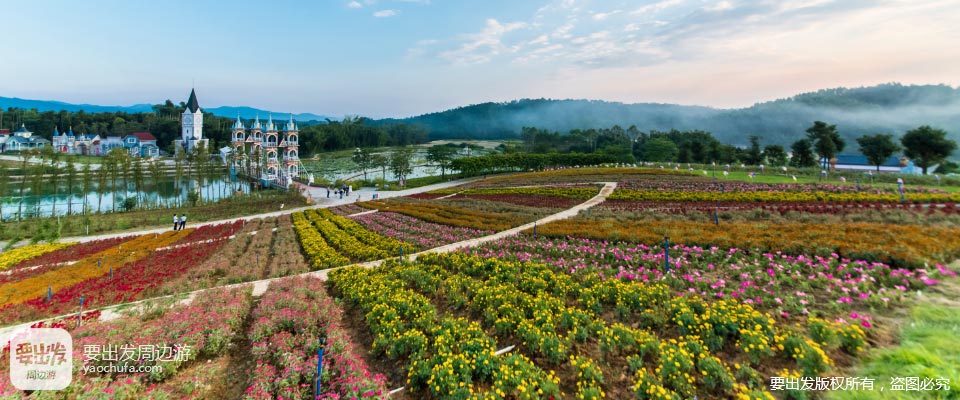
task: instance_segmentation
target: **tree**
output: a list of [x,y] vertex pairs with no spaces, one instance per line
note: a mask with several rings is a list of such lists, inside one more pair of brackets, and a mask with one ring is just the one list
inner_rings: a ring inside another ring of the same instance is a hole
[[442,178],[445,178],[445,170],[448,169],[453,158],[457,151],[455,148],[448,146],[436,145],[429,148],[426,157],[427,161],[434,163],[441,169]]
[[824,168],[827,162],[831,159],[845,147],[845,142],[840,136],[836,129],[836,125],[829,125],[821,121],[815,121],[813,126],[807,129],[807,137],[811,142],[820,158],[825,163]]
[[133,162],[132,171],[133,178],[135,191],[137,195],[137,200],[136,204],[141,205],[142,201],[141,197],[143,192],[144,187],[144,183],[145,177],[144,178],[143,160],[141,157],[137,157]]
[[150,161],[148,168],[149,173],[152,184],[153,190],[156,194],[157,204],[154,205],[159,208],[160,192],[160,182],[162,175],[162,169],[161,162],[155,158],[154,160]]
[[82,188],[83,206],[83,214],[86,215],[87,209],[87,195],[91,190],[94,176],[89,163],[85,163],[81,171],[82,176],[81,178],[82,182],[81,184]]
[[778,167],[783,166],[787,164],[787,154],[782,146],[778,145],[768,145],[764,147],[764,148],[762,157],[772,166]]
[[359,170],[363,173],[364,177],[364,181],[367,181],[367,171],[371,166],[371,154],[368,148],[356,148],[354,152],[352,157],[352,161],[356,164]]
[[875,165],[879,173],[880,167],[888,158],[902,148],[893,141],[893,135],[889,134],[876,134],[874,135],[865,135],[858,138],[856,140],[860,147],[861,153],[865,155],[871,165]]
[[800,168],[817,166],[811,147],[811,141],[808,139],[802,139],[793,143],[791,147],[792,152],[791,165]]
[[392,151],[389,160],[390,168],[397,180],[402,181],[408,175],[412,173],[413,167],[412,168],[413,149],[409,147],[405,146]]
[[653,162],[672,161],[674,160],[678,153],[678,148],[674,142],[666,138],[661,137],[657,137],[648,140],[644,143],[642,152],[644,160]]
[[101,212],[102,206],[102,198],[106,189],[108,179],[108,172],[111,168],[112,160],[110,157],[104,157],[97,171],[97,183],[98,203],[98,207],[96,211]]
[[72,214],[72,198],[74,186],[76,182],[77,176],[77,170],[74,163],[73,158],[67,158],[65,169],[66,173],[67,195],[68,208],[67,213],[68,215]]
[[384,182],[385,180],[386,167],[390,165],[390,162],[388,158],[381,154],[375,154],[371,156],[371,166],[376,167],[374,168],[382,169],[383,177]]
[[115,147],[108,152],[105,165],[101,165],[101,168],[107,167],[111,182],[112,200],[112,211],[116,212],[117,202],[117,181],[123,169],[122,165],[124,161],[123,160],[128,154],[124,148],[120,147]]
[[749,139],[751,145],[745,154],[744,162],[749,165],[760,165],[763,161],[763,155],[761,149],[760,142],[760,138],[757,136],[750,136]]
[[913,160],[916,165],[921,167],[925,176],[929,167],[942,161],[948,157],[957,147],[957,143],[947,138],[945,130],[933,128],[927,125],[925,125],[909,131],[901,138],[901,143],[904,148],[904,154],[908,157]]
[[28,162],[34,153],[29,150],[21,150],[19,154],[21,158],[20,169],[21,179],[20,181],[18,210],[17,219],[20,220],[22,215],[22,209],[24,198],[24,190],[27,183],[28,169],[27,170]]

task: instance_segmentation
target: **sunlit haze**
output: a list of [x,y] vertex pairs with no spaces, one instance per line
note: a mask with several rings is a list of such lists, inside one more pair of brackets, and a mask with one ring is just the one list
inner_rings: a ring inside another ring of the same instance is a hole
[[708,0],[610,1],[561,0],[557,1],[327,0],[308,2],[194,2],[20,1],[3,4],[5,62],[0,63],[0,96],[108,105],[185,101],[191,85],[196,87],[203,106],[241,105],[273,110],[340,116],[402,117],[487,101],[506,101],[521,98],[578,98],[630,102],[654,102],[737,107],[829,87],[870,85],[895,81],[907,84],[960,84],[960,1],[841,1],[819,0],[762,1]]

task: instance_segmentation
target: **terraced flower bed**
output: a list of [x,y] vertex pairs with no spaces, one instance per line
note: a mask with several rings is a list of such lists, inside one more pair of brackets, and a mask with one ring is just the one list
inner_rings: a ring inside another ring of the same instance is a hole
[[[3,288],[20,296],[21,302],[7,302],[0,310],[0,320],[10,323],[62,315],[79,311],[79,296],[84,296],[86,309],[91,309],[135,300],[180,292],[182,288],[159,289],[167,282],[178,279],[187,271],[201,264],[223,246],[227,238],[240,228],[241,222],[203,227],[197,229],[165,233],[158,236],[146,235],[126,243],[125,251],[120,246],[89,256],[80,262],[43,275],[8,285]],[[46,297],[46,288],[52,286],[54,291],[49,301]],[[166,249],[152,251],[154,246],[162,246]],[[26,291],[38,285],[42,285],[39,290]],[[102,256],[101,266],[96,265]]]
[[836,255],[816,256],[750,252],[740,249],[703,248],[672,244],[669,249],[669,274],[665,274],[665,253],[662,246],[649,246],[642,244],[578,238],[551,238],[520,235],[467,250],[469,254],[511,261],[546,263],[555,269],[573,274],[600,275],[608,279],[665,284],[676,294],[695,293],[705,298],[735,298],[789,322],[800,322],[813,315],[832,320],[842,319],[869,327],[872,314],[900,305],[907,299],[916,296],[915,292],[957,275],[942,264],[915,270],[901,269],[877,262],[853,261]]
[[109,249],[134,238],[134,236],[128,236],[85,242],[66,247],[23,261],[0,273],[0,284],[22,280],[28,277],[39,275],[51,270],[64,266],[68,263],[75,262],[93,254]]
[[464,227],[457,227],[427,222],[416,218],[393,212],[377,212],[352,218],[368,229],[388,237],[398,238],[415,245],[422,249],[428,249],[492,234],[493,230],[482,230]]
[[3,252],[0,256],[0,271],[3,271],[20,263],[63,248],[74,245],[75,243],[58,243],[51,243],[30,245],[23,247]]
[[551,237],[577,237],[601,240],[623,240],[651,245],[661,244],[666,236],[673,241],[693,246],[746,249],[767,252],[781,252],[792,255],[813,254],[825,256],[835,253],[845,258],[883,262],[898,267],[909,267],[932,263],[946,263],[960,256],[960,241],[954,240],[960,232],[960,228],[932,226],[927,227],[912,225],[888,225],[864,223],[822,224],[797,222],[772,224],[760,222],[735,222],[715,225],[711,222],[623,220],[612,218],[594,218],[585,217],[558,221],[538,227],[538,234]]
[[[611,398],[654,398],[731,397],[772,398],[763,380],[779,372],[777,368],[812,376],[829,371],[835,363],[832,354],[857,353],[866,339],[860,326],[817,321],[814,327],[777,324],[774,318],[738,300],[707,298],[691,292],[678,297],[663,283],[640,284],[614,279],[602,280],[592,273],[573,274],[541,263],[517,262],[453,254],[421,256],[416,263],[389,262],[385,267],[371,270],[352,267],[332,272],[329,277],[336,292],[361,313],[373,337],[373,356],[395,360],[405,373],[411,395],[420,398],[505,397],[509,398],[598,397],[600,392]],[[493,349],[516,344],[516,350],[497,356]],[[826,331],[843,341],[823,340]]]

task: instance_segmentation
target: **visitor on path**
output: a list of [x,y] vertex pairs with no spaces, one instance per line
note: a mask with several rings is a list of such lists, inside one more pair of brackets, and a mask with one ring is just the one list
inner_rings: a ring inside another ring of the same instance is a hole
[[173,222],[174,224],[173,229],[174,231],[178,230],[179,222],[180,221],[178,216],[176,213],[173,218]]
[[180,223],[180,230],[184,229],[187,219],[187,217],[185,213],[181,218]]
[[326,197],[329,198],[330,198],[330,189],[329,185],[326,189]]

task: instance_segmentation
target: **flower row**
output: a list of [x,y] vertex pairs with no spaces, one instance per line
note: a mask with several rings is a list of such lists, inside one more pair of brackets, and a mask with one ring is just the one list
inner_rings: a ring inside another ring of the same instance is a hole
[[365,207],[382,211],[388,211],[402,214],[430,222],[452,226],[465,227],[482,230],[502,231],[522,223],[512,216],[477,210],[470,210],[432,202],[408,203],[402,203],[379,201],[367,201],[359,204]]
[[310,264],[313,269],[325,269],[344,265],[350,263],[349,259],[341,255],[329,245],[320,233],[316,230],[312,224],[303,213],[294,213],[292,216],[293,225],[299,239],[302,249],[310,260]]
[[487,235],[494,233],[494,231],[444,225],[428,222],[401,214],[390,212],[377,212],[359,216],[351,217],[367,229],[377,232],[384,236],[398,238],[415,245],[422,249],[428,249]]
[[110,269],[119,270],[128,264],[148,256],[156,248],[170,245],[187,236],[192,230],[166,232],[157,236],[151,235],[143,235],[128,242],[119,244],[115,247],[92,254],[73,264],[35,276],[24,279],[4,286],[0,291],[0,303],[7,305],[19,303],[42,296],[52,287],[54,292],[58,292],[64,288],[72,286],[87,279],[107,274]]
[[880,211],[899,210],[931,213],[940,212],[946,214],[960,214],[960,209],[954,203],[950,202],[939,205],[926,205],[912,202],[902,203],[876,202],[855,202],[835,203],[813,202],[752,202],[724,201],[720,202],[702,201],[644,201],[611,200],[601,203],[600,207],[620,211],[654,211],[664,213],[683,213],[694,211],[714,213],[713,212],[760,210],[778,213],[782,215],[792,212],[823,214],[848,214],[866,211]]
[[397,255],[401,246],[405,247],[407,251],[415,250],[415,246],[405,243],[390,236],[381,235],[376,232],[367,229],[362,225],[352,219],[336,215],[325,209],[317,209],[317,214],[320,218],[327,219],[332,222],[340,229],[367,246],[382,250],[390,255]]
[[519,195],[570,198],[584,200],[594,197],[598,192],[598,188],[582,187],[569,187],[542,186],[538,187],[515,187],[493,188],[483,188],[463,190],[456,188],[436,190],[428,193],[444,195],[455,194],[466,196],[477,195]]
[[0,256],[0,271],[6,270],[10,267],[34,258],[75,244],[69,242],[65,243],[55,242],[56,243],[34,244],[3,252]]
[[[144,298],[177,293],[183,290],[183,285],[169,285],[169,283],[183,278],[189,270],[198,266],[220,249],[228,241],[216,240],[211,243],[179,246],[153,252],[136,249],[130,257],[135,257],[138,252],[145,252],[143,256],[128,260],[126,252],[116,255],[109,249],[104,256],[101,267],[97,267],[98,258],[90,258],[51,273],[62,278],[63,286],[51,282],[47,285],[55,287],[49,300],[42,295],[27,299],[20,304],[8,304],[0,309],[0,315],[4,321],[21,321],[67,314],[79,310],[80,298],[84,298],[84,308],[89,309],[123,303]],[[201,227],[194,231],[181,231],[170,237],[179,237],[183,242],[199,243],[198,238],[210,237],[214,233],[230,237],[241,225],[241,221],[236,223]],[[64,276],[65,270],[81,265],[89,270],[73,271],[71,276]],[[137,243],[139,239],[134,239],[126,248]],[[150,235],[149,240],[157,240]]]
[[[785,183],[781,184],[748,182],[731,180],[720,181],[706,177],[671,175],[665,174],[651,178],[646,176],[636,178],[632,177],[620,180],[617,187],[624,190],[639,191],[698,192],[742,192],[801,193],[851,193],[862,192],[897,194],[899,190],[895,187],[866,185],[866,181],[859,187],[851,182],[847,184],[813,183]],[[945,194],[943,190],[912,186],[905,186],[904,191],[908,194]]]
[[62,267],[68,263],[77,261],[96,253],[109,249],[136,237],[134,236],[126,236],[79,243],[19,263],[0,274],[0,284],[18,281],[31,276],[36,276],[57,268]]
[[553,237],[577,237],[601,240],[624,240],[651,245],[663,243],[665,236],[676,242],[692,246],[747,249],[769,252],[781,252],[794,255],[813,254],[825,256],[835,253],[845,258],[888,263],[895,267],[916,266],[926,263],[945,263],[960,256],[960,242],[954,239],[960,234],[960,229],[947,227],[904,225],[889,225],[865,223],[824,224],[802,223],[782,223],[778,224],[733,222],[717,225],[701,222],[620,221],[612,218],[586,219],[575,218],[538,226],[538,234]]
[[[753,192],[741,191],[671,191],[618,189],[608,197],[612,200],[647,201],[664,202],[714,202],[718,201],[725,202],[902,202],[901,196],[895,193],[841,192],[771,192],[757,191]],[[956,202],[960,200],[960,193],[941,194],[937,193],[910,193],[903,199],[917,202],[930,203]]]
[[956,274],[942,265],[935,265],[930,271],[897,269],[882,263],[846,260],[835,254],[824,256],[793,256],[780,253],[752,253],[737,249],[703,248],[674,244],[669,247],[670,273],[665,273],[663,247],[624,242],[613,242],[576,238],[537,238],[522,235],[503,239],[465,252],[481,256],[513,261],[532,261],[546,263],[554,268],[574,274],[600,275],[608,279],[663,283],[678,295],[690,292],[713,298],[736,298],[759,309],[785,319],[801,320],[807,316],[817,315],[845,319],[852,323],[869,327],[871,318],[858,310],[885,309],[901,302],[914,290],[924,288]]
[[357,352],[341,321],[342,310],[325,292],[322,281],[314,278],[292,278],[272,282],[251,317],[254,322],[247,335],[251,343],[255,367],[248,374],[248,385],[244,399],[312,398],[321,339],[325,341],[321,390],[317,398],[331,399],[344,398],[387,398],[386,378],[381,375],[371,374],[363,359]]
[[360,309],[373,336],[373,353],[401,360],[406,364],[408,389],[418,397],[449,398],[502,398],[507,397],[529,399],[559,395],[558,381],[554,374],[540,369],[527,357],[513,353],[501,356],[495,354],[495,343],[475,322],[440,315],[427,297],[406,288],[406,283],[390,272],[398,270],[406,274],[416,274],[420,265],[390,262],[388,267],[374,270],[352,267],[331,272],[330,278],[339,293],[352,305]]
[[[554,382],[576,389],[583,396],[599,396],[616,388],[636,386],[638,398],[648,398],[642,390],[653,385],[671,397],[691,397],[708,393],[730,397],[736,394],[766,396],[762,377],[771,361],[780,364],[788,362],[813,375],[827,371],[833,363],[824,346],[808,338],[806,331],[799,328],[779,329],[771,317],[736,299],[708,301],[693,293],[676,297],[662,284],[643,285],[614,279],[602,280],[592,273],[568,275],[544,264],[506,261],[458,254],[420,256],[415,264],[392,262],[375,270],[349,268],[331,273],[331,281],[348,302],[359,307],[374,337],[373,352],[395,359],[411,359],[410,385],[416,390],[426,388],[432,396],[465,398],[477,395],[471,383],[486,382],[485,367],[497,362],[484,356],[489,347],[481,332],[495,332],[498,344],[518,343],[521,360],[538,360],[533,371],[560,367],[556,380],[517,376],[522,382],[511,390],[501,389],[502,380],[494,380],[491,391],[498,397],[539,398],[526,391],[534,381],[546,397]],[[480,327],[474,328],[474,321],[449,320],[439,315],[434,303],[480,318]],[[461,336],[434,338],[437,319],[461,332]],[[628,365],[630,374],[608,369],[616,365]],[[662,337],[652,332],[676,332],[677,337]],[[472,352],[464,354],[463,347],[471,343]],[[718,359],[720,353],[728,356],[726,363]],[[573,360],[573,368],[564,367]]]
[[[337,250],[341,254],[349,258],[354,261],[364,261],[380,259],[388,257],[390,253],[377,247],[368,245],[349,233],[341,229],[333,222],[329,219],[321,216],[313,210],[307,210],[304,213],[319,233],[323,236],[324,240]],[[399,245],[396,250],[399,252]]]

